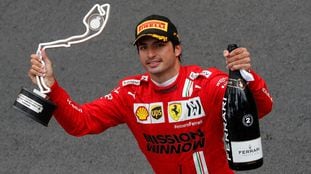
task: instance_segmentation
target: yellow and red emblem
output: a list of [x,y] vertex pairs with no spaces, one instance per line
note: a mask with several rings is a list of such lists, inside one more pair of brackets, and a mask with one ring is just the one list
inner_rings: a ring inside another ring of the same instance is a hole
[[135,114],[137,118],[141,121],[146,121],[149,115],[147,108],[143,106],[139,106],[136,111]]
[[146,21],[142,23],[138,26],[137,27],[137,35],[143,31],[147,29],[155,29],[162,30],[166,32],[167,32],[168,28],[168,23],[160,20],[149,20],[147,21]]

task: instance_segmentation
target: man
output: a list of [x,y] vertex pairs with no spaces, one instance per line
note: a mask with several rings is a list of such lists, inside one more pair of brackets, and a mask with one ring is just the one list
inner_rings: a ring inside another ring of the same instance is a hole
[[[214,68],[204,69],[198,66],[182,66],[180,61],[182,50],[176,27],[169,19],[163,16],[151,15],[142,20],[136,27],[134,44],[137,48],[141,64],[146,69],[147,73],[125,78],[120,81],[119,85],[107,95],[88,103],[80,105],[71,100],[66,91],[59,85],[54,76],[51,62],[43,50],[43,61],[47,64],[43,67],[37,55],[31,55],[31,67],[29,71],[29,75],[33,82],[36,83],[35,75],[43,76],[47,84],[51,89],[49,97],[57,106],[54,116],[63,128],[70,134],[76,136],[101,133],[108,128],[122,123],[126,123],[134,135],[142,151],[156,173],[182,174],[205,173],[233,173],[227,162],[223,139],[223,125],[221,112],[222,102],[228,75]],[[251,69],[251,61],[249,51],[244,48],[239,48],[231,52],[224,51],[227,67],[232,70],[240,70],[249,75],[253,76],[254,80],[249,82],[249,86],[257,103],[259,117],[266,115],[272,109],[272,102],[264,80]]]

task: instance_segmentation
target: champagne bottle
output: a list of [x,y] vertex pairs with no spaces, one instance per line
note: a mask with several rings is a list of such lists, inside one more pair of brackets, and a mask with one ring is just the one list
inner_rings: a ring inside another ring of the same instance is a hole
[[[260,167],[263,163],[263,157],[260,133],[258,115],[255,101],[250,90],[249,89],[247,83],[241,75],[239,70],[233,71],[229,70],[229,77],[226,91],[223,99],[222,114],[224,126],[224,139],[226,147],[227,158],[229,163],[230,168],[234,170],[247,170],[254,169]],[[230,52],[239,47],[235,44],[229,44],[228,47],[228,51]]]

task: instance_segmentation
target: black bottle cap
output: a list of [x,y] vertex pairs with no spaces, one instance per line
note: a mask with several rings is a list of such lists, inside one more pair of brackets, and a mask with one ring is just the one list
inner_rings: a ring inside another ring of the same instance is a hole
[[229,44],[227,49],[230,53],[231,52],[237,48],[238,48],[238,45],[236,44]]

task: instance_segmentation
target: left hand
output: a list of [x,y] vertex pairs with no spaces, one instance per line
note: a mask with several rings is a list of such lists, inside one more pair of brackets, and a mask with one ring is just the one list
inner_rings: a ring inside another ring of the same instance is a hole
[[230,52],[226,50],[225,49],[223,54],[226,59],[226,62],[227,68],[233,71],[235,70],[239,70],[243,69],[247,71],[249,71],[251,68],[251,61],[250,54],[246,48],[239,47],[241,48],[238,48],[229,53]]

